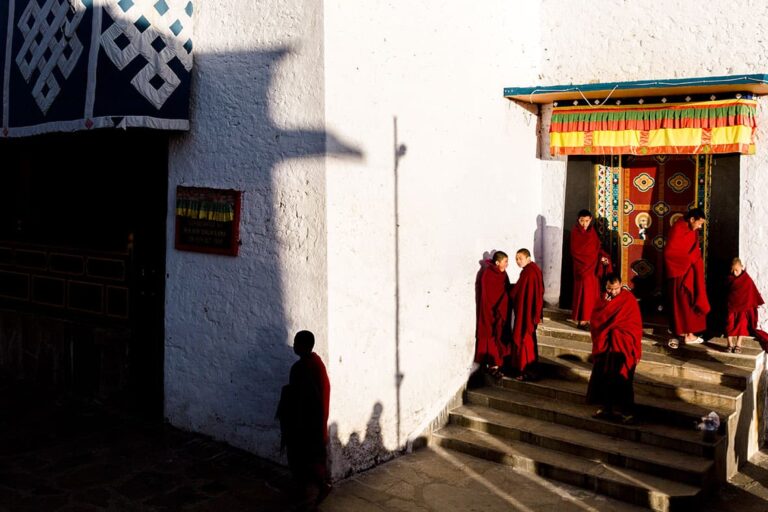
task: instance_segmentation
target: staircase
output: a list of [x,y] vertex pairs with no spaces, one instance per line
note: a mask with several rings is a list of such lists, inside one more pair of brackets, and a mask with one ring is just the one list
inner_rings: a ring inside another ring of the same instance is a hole
[[[590,371],[591,338],[567,319],[567,311],[549,309],[537,332],[541,378],[535,382],[521,382],[506,378],[497,382],[487,377],[483,383],[464,392],[464,404],[450,411],[448,424],[430,436],[433,443],[587,489],[657,511],[688,510],[697,505],[699,499],[738,472],[738,465],[759,449],[759,428],[766,428],[760,418],[765,398],[763,372],[767,360],[757,343],[746,339],[742,354],[727,354],[725,339],[714,338],[703,345],[683,347],[673,352],[664,345],[669,336],[665,327],[648,327],[643,338],[643,356],[635,374],[636,425],[628,425],[591,418],[597,407],[584,403]],[[712,410],[721,417],[721,430],[714,439],[706,439],[693,425]]]

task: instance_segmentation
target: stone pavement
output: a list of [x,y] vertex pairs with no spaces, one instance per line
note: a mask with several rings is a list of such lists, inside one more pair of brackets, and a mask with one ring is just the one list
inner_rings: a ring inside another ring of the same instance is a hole
[[[295,489],[285,468],[203,436],[111,412],[89,402],[68,399],[52,400],[40,394],[0,384],[0,512],[179,511],[287,511],[295,508]],[[641,509],[574,487],[545,480],[535,475],[440,448],[426,448],[340,482],[321,508],[322,512],[407,511],[585,511],[636,511]],[[761,452],[703,511],[768,512],[768,451]]]

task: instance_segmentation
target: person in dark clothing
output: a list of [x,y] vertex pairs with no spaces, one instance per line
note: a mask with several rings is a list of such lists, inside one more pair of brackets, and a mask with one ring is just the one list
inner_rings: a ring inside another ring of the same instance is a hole
[[327,496],[331,489],[326,462],[327,446],[329,438],[327,425],[329,412],[330,385],[325,366],[321,359],[313,350],[315,340],[312,332],[304,330],[295,334],[293,351],[301,358],[291,367],[288,385],[283,387],[277,414],[281,429],[281,449],[286,449],[289,468],[297,483],[305,494],[305,501],[312,501],[309,497],[315,491],[314,507]]

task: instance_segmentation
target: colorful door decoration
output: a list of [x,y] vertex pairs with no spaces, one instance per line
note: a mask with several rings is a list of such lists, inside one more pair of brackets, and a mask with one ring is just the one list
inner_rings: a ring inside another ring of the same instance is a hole
[[[698,206],[708,214],[709,204],[709,187],[711,172],[711,155],[674,156],[656,155],[651,157],[626,156],[621,159],[613,157],[612,165],[597,165],[595,171],[595,192],[598,227],[606,247],[610,247],[614,262],[618,264],[623,282],[631,287],[638,298],[655,305],[663,305],[664,275],[662,253],[671,225],[690,208]],[[706,258],[706,229],[702,239],[704,253]]]

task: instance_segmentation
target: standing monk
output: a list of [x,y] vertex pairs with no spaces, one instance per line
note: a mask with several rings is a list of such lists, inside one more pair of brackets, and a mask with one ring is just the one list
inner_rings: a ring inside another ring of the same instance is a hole
[[541,320],[543,312],[543,299],[544,289],[542,271],[531,259],[530,251],[526,249],[520,249],[516,254],[516,263],[522,270],[518,280],[511,289],[510,295],[514,317],[512,331],[512,352],[509,359],[511,368],[516,375],[515,378],[522,381],[533,377],[532,366],[537,360],[538,353],[536,335],[536,329]]
[[592,311],[600,296],[600,278],[610,271],[610,260],[608,254],[602,250],[600,240],[593,226],[593,216],[588,210],[584,209],[578,213],[577,222],[571,230],[571,239],[570,250],[573,261],[573,272],[574,276],[572,308],[572,318],[581,328],[588,328]]
[[741,344],[743,336],[753,336],[763,342],[766,333],[757,330],[758,313],[757,308],[765,303],[762,297],[753,281],[744,268],[742,261],[738,258],[733,258],[731,269],[727,284],[727,316],[725,332],[728,344],[728,352],[741,353]]
[[[671,306],[671,325],[673,333],[679,337],[682,342],[689,344],[702,343],[703,339],[695,334],[706,330],[706,316],[710,309],[704,277],[704,264],[699,244],[697,231],[701,229],[705,222],[705,214],[700,208],[693,208],[686,213],[684,217],[677,220],[670,230],[663,254],[666,273],[668,298]],[[668,343],[669,348],[676,349],[680,346],[678,340],[672,339]]]
[[608,418],[618,413],[623,423],[633,423],[634,405],[633,380],[636,367],[640,359],[642,351],[642,319],[637,301],[631,291],[622,287],[621,278],[615,274],[610,274],[606,277],[605,296],[595,307],[591,320],[591,327],[593,367],[588,386],[587,402],[601,405],[593,417],[600,418]]
[[[300,358],[290,369],[289,384],[284,386],[278,407],[277,416],[280,421],[282,439],[280,448],[287,448],[287,456],[289,467],[303,494],[302,498],[309,509],[318,504],[327,496],[331,488],[326,466],[327,444],[329,440],[327,424],[329,413],[330,383],[325,366],[319,356],[313,352],[315,341],[313,332],[302,330],[295,335],[293,350]],[[308,505],[310,500],[315,501],[313,506]],[[311,498],[314,491],[315,499]]]
[[507,342],[508,336],[508,300],[509,280],[506,270],[509,261],[507,254],[502,251],[496,251],[491,260],[486,261],[486,266],[481,272],[477,319],[477,341],[475,357],[475,362],[483,366],[484,370],[495,377],[501,377],[500,368],[509,350]]

